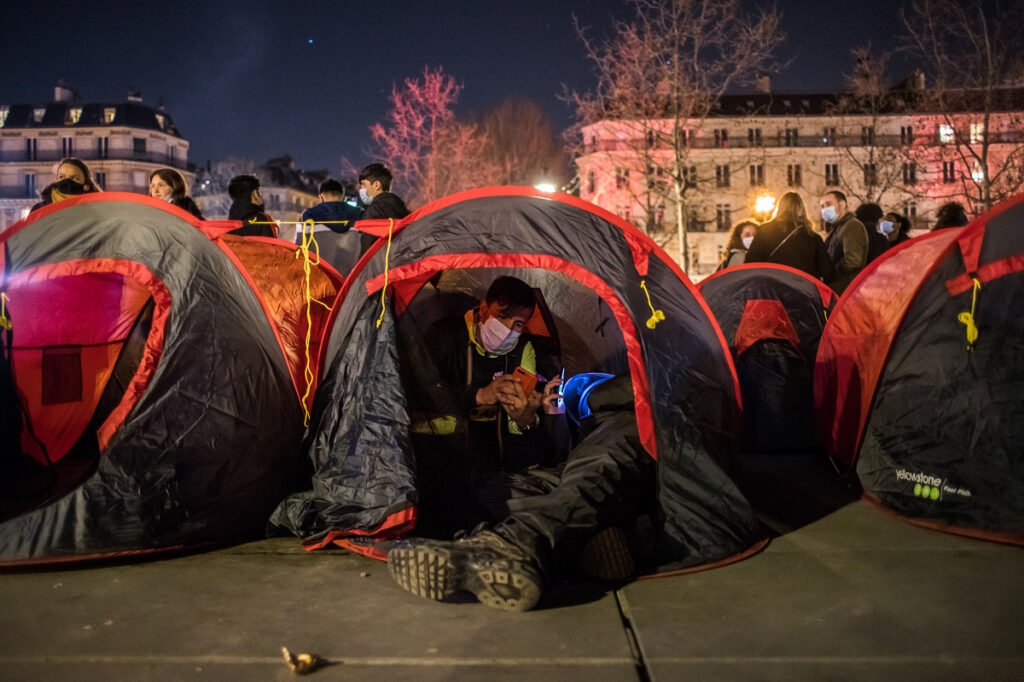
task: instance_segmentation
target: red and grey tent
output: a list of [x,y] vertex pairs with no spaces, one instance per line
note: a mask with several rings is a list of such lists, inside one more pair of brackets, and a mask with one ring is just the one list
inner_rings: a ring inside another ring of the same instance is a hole
[[407,327],[426,327],[409,319],[441,315],[446,296],[458,293],[480,296],[497,273],[515,275],[542,291],[549,316],[548,333],[556,336],[567,375],[585,371],[628,373],[632,380],[637,425],[642,444],[659,465],[659,506],[665,522],[660,565],[673,569],[710,563],[751,550],[762,538],[754,513],[725,471],[736,450],[740,407],[736,377],[722,336],[699,295],[682,272],[646,235],[600,208],[570,196],[542,193],[529,188],[501,187],[475,190],[440,199],[396,223],[365,221],[356,227],[382,236],[347,278],[330,330],[322,376],[306,446],[315,469],[312,492],[288,499],[275,514],[275,522],[303,537],[309,549],[335,543],[365,552],[366,544],[356,539],[397,537],[410,531],[417,520],[418,480],[409,434],[410,419],[400,374],[398,345],[409,340]]
[[838,464],[856,471],[866,496],[912,521],[954,532],[1024,544],[1024,269],[1024,195],[999,206],[963,228],[942,230],[908,241],[870,264],[843,296],[826,325],[815,366],[815,398],[827,448]]
[[813,377],[814,359],[826,320],[837,300],[837,295],[826,285],[803,272],[786,266],[759,263],[742,265],[717,272],[700,283],[699,290],[713,313],[729,344],[739,379],[744,405],[744,438],[742,449],[747,452],[798,453],[820,451],[813,408]]
[[[131,193],[100,193],[67,200],[38,210],[0,235],[0,269],[5,319],[9,321],[0,371],[3,489],[0,504],[0,563],[35,562],[150,552],[230,541],[261,532],[273,507],[293,489],[303,428],[302,395],[306,392],[296,339],[306,337],[305,290],[296,287],[304,265],[294,257],[295,247],[271,239],[265,243],[224,234],[238,223],[202,222],[166,203]],[[319,268],[310,281],[312,295],[330,302],[338,289],[338,274]],[[312,335],[319,339],[325,314],[312,318]]]

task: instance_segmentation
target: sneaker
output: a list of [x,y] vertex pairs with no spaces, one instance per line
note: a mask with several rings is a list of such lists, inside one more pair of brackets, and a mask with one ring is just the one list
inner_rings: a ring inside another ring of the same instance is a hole
[[625,531],[620,526],[611,526],[596,533],[583,547],[580,553],[580,567],[588,576],[607,582],[623,582],[633,577],[636,572],[636,563]]
[[414,594],[439,601],[448,599],[460,592],[470,592],[482,603],[493,608],[512,611],[526,611],[532,609],[540,599],[542,580],[536,561],[519,548],[492,531],[482,530],[453,541],[420,539],[404,541],[388,552],[388,571],[401,587]]

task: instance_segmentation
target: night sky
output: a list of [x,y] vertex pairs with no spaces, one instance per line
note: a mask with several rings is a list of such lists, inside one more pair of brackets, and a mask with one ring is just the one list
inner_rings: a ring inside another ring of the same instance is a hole
[[[131,85],[141,91],[146,104],[164,103],[184,136],[191,141],[190,160],[197,163],[233,156],[261,160],[288,153],[300,167],[338,172],[342,156],[358,167],[372,160],[367,128],[385,117],[392,84],[421,73],[426,65],[441,66],[465,86],[458,105],[461,117],[484,112],[508,96],[532,97],[548,112],[559,129],[572,123],[572,111],[556,97],[564,84],[579,90],[593,86],[591,72],[571,23],[574,12],[596,37],[605,33],[612,17],[630,16],[624,0],[404,0],[388,2],[287,0],[144,2],[140,1],[19,2],[17,11],[5,10],[0,29],[0,104],[50,102],[56,80],[65,76],[85,101],[122,101]],[[880,0],[821,1],[779,0],[787,41],[778,56],[791,64],[772,81],[775,91],[836,90],[850,66],[849,48],[871,42],[878,48],[891,44],[900,28],[897,3]]]

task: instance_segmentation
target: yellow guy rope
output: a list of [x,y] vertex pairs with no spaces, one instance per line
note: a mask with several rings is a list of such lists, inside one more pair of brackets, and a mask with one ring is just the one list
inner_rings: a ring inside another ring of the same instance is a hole
[[966,326],[966,338],[967,342],[966,351],[972,352],[976,341],[979,335],[979,332],[975,322],[975,312],[976,308],[977,294],[981,287],[980,281],[976,278],[972,278],[973,284],[972,300],[970,312],[963,312],[958,315],[958,320]]
[[641,280],[640,287],[645,293],[648,305],[652,312],[652,316],[647,320],[646,325],[648,328],[653,330],[659,322],[664,320],[665,316],[662,310],[654,308],[649,291],[646,286],[645,280]]
[[7,316],[7,312],[6,308],[9,298],[6,292],[0,292],[0,329],[4,329],[9,331],[13,329],[13,325],[11,319]]
[[[304,425],[309,426],[310,414],[307,403],[315,379],[310,352],[310,348],[312,337],[312,322],[311,309],[314,302],[330,311],[331,307],[314,298],[311,293],[311,276],[312,266],[320,264],[319,247],[314,236],[314,223],[311,219],[297,224],[303,224],[302,240],[295,254],[296,260],[301,255],[304,259],[303,266],[305,282],[304,289],[307,328],[304,342],[305,358],[304,376],[306,385],[301,401],[304,417]],[[310,248],[311,244],[315,255],[315,261],[310,258]]]
[[376,323],[377,328],[381,327],[386,311],[386,291],[388,283],[389,271],[389,260],[392,241],[392,230],[394,222],[394,218],[389,218],[388,242],[386,248],[384,267],[384,282],[381,291],[381,313]]

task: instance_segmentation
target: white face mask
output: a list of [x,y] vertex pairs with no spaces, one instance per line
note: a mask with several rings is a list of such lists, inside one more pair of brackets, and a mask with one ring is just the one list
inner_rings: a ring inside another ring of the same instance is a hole
[[834,223],[839,218],[836,208],[833,206],[827,206],[821,209],[821,213],[823,220],[828,223]]
[[744,248],[749,250],[754,238],[752,235],[748,237],[743,237],[741,240]]
[[481,343],[488,352],[497,355],[503,355],[511,351],[517,345],[520,333],[510,329],[500,322],[497,318],[489,317],[485,322],[479,325]]
[[366,189],[361,187],[358,191],[360,200],[365,204],[368,205],[372,203],[373,197],[368,194]]
[[878,232],[882,234],[887,236],[891,234],[894,230],[894,223],[890,221],[883,220],[878,223],[877,228]]

